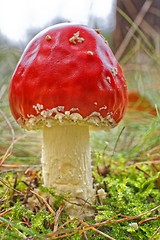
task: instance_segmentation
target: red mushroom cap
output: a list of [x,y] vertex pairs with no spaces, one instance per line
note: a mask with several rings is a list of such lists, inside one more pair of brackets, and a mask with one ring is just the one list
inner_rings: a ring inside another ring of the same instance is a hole
[[74,124],[77,122],[80,124],[91,124],[99,126],[109,126],[113,127],[123,118],[127,103],[127,90],[125,78],[121,68],[104,38],[100,35],[99,31],[92,29],[87,26],[69,23],[64,23],[52,26],[44,30],[34,37],[25,49],[21,58],[13,75],[10,86],[9,95],[10,108],[14,117],[24,128],[31,129],[39,128],[45,126],[51,126],[55,124],[62,124],[66,122],[69,124]]

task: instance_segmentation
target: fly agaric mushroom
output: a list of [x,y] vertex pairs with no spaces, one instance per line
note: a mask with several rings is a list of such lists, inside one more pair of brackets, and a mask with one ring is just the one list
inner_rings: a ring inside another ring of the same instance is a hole
[[115,127],[122,118],[126,109],[127,99],[127,93],[126,82],[121,68],[104,38],[100,34],[100,32],[83,25],[68,23],[63,23],[52,26],[44,30],[34,37],[25,49],[14,73],[10,84],[9,97],[10,106],[12,113],[18,124],[27,130],[42,129],[43,133],[42,160],[42,170],[45,187],[54,188],[58,194],[70,193],[70,201],[76,204],[67,203],[66,208],[70,216],[78,216],[81,212],[83,216],[91,214],[88,205],[94,203],[95,195],[92,178],[90,149],[89,140],[89,125],[93,125],[105,129]]

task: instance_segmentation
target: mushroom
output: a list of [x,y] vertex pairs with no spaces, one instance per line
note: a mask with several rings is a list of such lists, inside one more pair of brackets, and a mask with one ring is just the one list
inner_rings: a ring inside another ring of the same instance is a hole
[[42,129],[43,133],[42,156],[42,170],[45,187],[55,189],[56,193],[61,194],[69,193],[69,199],[66,204],[66,210],[70,216],[88,216],[93,213],[89,206],[95,203],[95,191],[93,187],[93,183],[91,165],[91,157],[89,139],[89,126],[92,125],[99,128],[108,129],[116,126],[123,116],[126,108],[127,100],[127,94],[126,81],[121,68],[114,56],[108,44],[99,32],[87,26],[69,23],[62,23],[50,27],[42,31],[33,38],[24,51],[21,57],[11,80],[9,92],[9,102],[12,113],[17,122],[22,127],[28,130]]

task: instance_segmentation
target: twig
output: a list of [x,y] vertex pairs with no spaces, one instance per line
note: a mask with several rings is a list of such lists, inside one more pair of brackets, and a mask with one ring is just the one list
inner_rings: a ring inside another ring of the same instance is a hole
[[126,35],[124,39],[118,49],[115,55],[118,60],[119,60],[124,52],[130,41],[132,37],[141,23],[145,15],[151,6],[153,1],[152,0],[148,0],[146,1],[145,1],[141,9],[138,14],[129,30]]
[[[27,169],[32,165],[23,164],[2,164],[2,167],[11,168],[15,169],[16,168],[21,168],[22,169],[23,167],[23,170],[27,168]],[[37,168],[41,167],[40,166],[40,164],[36,164],[31,166],[33,167],[32,168],[38,167]]]
[[41,199],[44,203],[50,212],[51,214],[52,212],[55,216],[55,212],[47,202],[44,198],[37,193],[32,190],[29,191],[31,192],[39,199],[37,200]]
[[45,236],[48,237],[54,237],[50,239],[61,239],[65,237],[69,237],[73,235],[80,229],[79,227],[77,228],[63,229],[64,227],[73,222],[77,221],[79,223],[80,220],[75,218],[74,218],[67,220],[65,223],[60,226],[59,227],[56,232],[50,233]]
[[[13,216],[12,216],[9,221],[6,219],[2,217],[0,217],[2,219],[0,220],[7,224],[5,231],[8,231],[6,230],[10,227],[15,231],[21,236],[22,236],[23,239],[27,239],[26,235],[23,233],[12,224],[12,220]],[[4,239],[3,238],[1,235],[2,238],[0,239]]]
[[55,232],[47,234],[46,237],[52,239],[63,239],[63,238],[72,236],[78,232],[79,228],[76,228],[72,229],[74,228],[66,229],[64,230],[60,229],[61,225],[58,230]]
[[[114,224],[121,223],[126,221],[135,220],[140,218],[146,215],[155,211],[159,208],[160,208],[160,205],[158,205],[158,206],[143,213],[135,216],[124,216],[123,218],[116,220],[109,220],[94,224],[90,225],[83,221],[79,219],[70,219],[60,226],[56,232],[49,234],[47,234],[47,237],[52,237],[52,239],[63,239],[63,238],[72,236],[77,233],[81,233],[81,234],[90,230],[94,231],[102,235],[111,240],[117,240],[113,238],[105,233],[102,232],[98,229],[97,228],[102,226]],[[63,230],[63,227],[74,221],[76,221],[81,225],[76,228],[73,229],[73,228]],[[148,218],[147,218],[146,222],[151,220],[158,219],[157,215],[156,217]],[[144,222],[140,222],[141,224]],[[155,232],[154,236],[156,234]],[[157,231],[158,233],[158,230]]]
[[119,134],[114,147],[113,152],[111,157],[113,157],[115,153],[115,151],[117,147],[119,140],[125,128],[125,125],[121,130]]
[[160,208],[160,205],[158,205],[158,206],[150,210],[138,215],[134,216],[126,216],[123,218],[116,220],[108,220],[98,223],[92,225],[93,227],[97,227],[106,225],[119,223],[124,222],[130,220],[135,220],[140,218],[148,214],[153,212],[159,208]]
[[[4,170],[0,171],[0,174],[3,174],[9,172],[14,172],[12,171],[17,172],[23,172],[26,168],[27,170],[30,165],[13,164],[3,164],[0,166],[4,168],[2,169]],[[32,165],[33,169],[35,167],[40,168],[40,165]]]
[[9,208],[11,209],[8,209],[0,213],[0,217],[4,216],[5,215],[9,212],[12,211],[13,208]]
[[96,232],[103,236],[104,236],[108,239],[112,240],[116,240],[117,239],[113,238],[107,234],[106,234],[99,230],[92,226],[94,225],[91,225],[91,226],[87,224],[87,223],[80,220],[79,220],[81,223],[82,224],[85,226],[84,231],[91,230]]
[[155,108],[158,119],[160,119],[160,115],[158,106],[156,105],[158,104],[155,104]]
[[[72,219],[66,222],[69,223],[73,221],[78,221],[80,225],[80,226],[77,227],[77,228],[65,230],[61,230],[62,226],[60,226],[59,230],[58,230],[55,232],[51,234],[46,235],[49,237],[53,237],[50,239],[63,239],[63,238],[72,236],[77,233],[78,233],[78,232],[82,234],[86,233],[86,231],[91,230],[96,232],[101,235],[106,237],[106,238],[111,240],[115,240],[117,239],[113,238],[105,233],[104,233],[101,231],[97,229],[92,225],[89,225],[85,222],[79,219]],[[83,224],[83,228],[82,226]],[[66,223],[65,224],[66,226]]]
[[14,187],[9,186],[0,176],[0,182],[4,185],[8,187],[10,189],[22,195],[26,195],[24,194],[18,190],[13,188]]
[[108,239],[112,240],[116,240],[117,239],[113,238],[107,234],[106,234],[99,230],[95,228],[92,228],[90,229],[98,233],[103,236],[104,236]]
[[142,169],[136,164],[135,163],[135,168],[142,172],[143,172],[146,177],[150,177],[150,175]]
[[7,84],[3,84],[0,90],[0,98],[1,100],[3,96],[7,89]]
[[113,238],[110,236],[95,228],[95,226],[94,228],[92,224],[91,226],[85,222],[81,220],[77,220],[82,224],[80,225],[84,225],[84,227],[82,231],[85,232],[88,230],[91,230],[96,232],[103,236],[104,236],[108,239],[112,240],[116,240],[117,239]]
[[84,240],[88,240],[88,238],[86,232],[84,232],[82,233],[82,237]]
[[[73,233],[67,233],[60,236],[52,236],[54,237],[50,239],[56,240],[54,239],[64,239],[64,238],[73,236],[75,233],[76,232],[71,232]],[[49,235],[50,234],[47,235],[48,237]],[[50,236],[51,236],[52,235],[50,235]]]
[[[90,199],[86,199],[86,200],[80,197],[76,197],[76,199],[78,199],[82,201],[83,202],[84,202],[83,206],[85,206],[87,203],[87,205],[92,207],[91,203],[88,201]],[[75,202],[73,202],[67,199],[64,200],[69,203],[77,206],[80,206],[83,205]]]
[[153,153],[157,151],[160,151],[160,145],[157,146],[151,149],[147,152],[147,155],[151,155]]
[[[149,240],[153,240],[153,237],[160,231],[160,227],[157,228],[157,229],[149,239]],[[157,240],[158,240],[158,239],[157,238]]]
[[20,140],[22,138],[26,136],[24,135],[22,136],[21,136],[13,140],[12,141],[10,145],[3,156],[1,157],[0,158],[0,166],[2,166],[4,162],[12,153],[13,148],[14,144]]
[[135,163],[136,167],[137,165],[150,164],[159,164],[160,162],[160,160],[153,160],[151,161],[146,161]]
[[11,143],[5,153],[1,158],[0,156],[0,166],[2,166],[2,165],[7,158],[11,155],[13,148],[14,144],[22,138],[26,136],[25,135],[15,138],[15,133],[13,128],[10,122],[5,114],[2,110],[0,110],[0,114],[2,115],[6,122],[9,127],[11,134]]
[[56,214],[54,223],[54,227],[53,232],[56,232],[58,229],[58,221],[61,214],[64,208],[64,207],[62,204],[57,211]]
[[63,228],[67,225],[73,222],[78,221],[78,222],[80,221],[76,218],[72,218],[68,220],[60,226],[59,225],[59,229],[62,228]]
[[7,117],[1,109],[0,111],[1,115],[2,115],[10,129],[12,138],[12,141],[10,145],[5,153],[0,159],[1,159],[0,166],[4,163],[5,159],[11,154],[13,147],[13,146],[15,142],[15,135],[14,130],[12,126]]
[[138,224],[139,225],[141,225],[147,222],[154,220],[158,220],[160,217],[160,215],[152,217],[139,221]]

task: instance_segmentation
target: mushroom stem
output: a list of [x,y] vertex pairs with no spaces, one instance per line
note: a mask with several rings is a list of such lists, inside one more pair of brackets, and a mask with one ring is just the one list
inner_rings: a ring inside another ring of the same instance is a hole
[[60,125],[49,128],[45,127],[43,131],[43,138],[42,161],[43,176],[44,182],[44,186],[55,189],[56,193],[61,194],[69,193],[68,203],[66,203],[66,210],[69,215],[73,217],[80,217],[80,215],[83,217],[87,215],[93,215],[93,211],[89,209],[94,202],[95,192],[93,188],[93,183],[91,165],[91,158],[89,142],[89,126],[69,125]]

